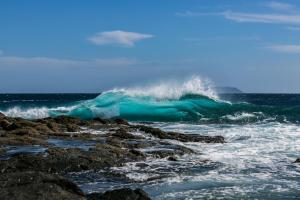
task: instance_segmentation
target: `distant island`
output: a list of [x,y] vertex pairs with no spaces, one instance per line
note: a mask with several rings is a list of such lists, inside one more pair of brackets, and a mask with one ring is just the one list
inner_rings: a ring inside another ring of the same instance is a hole
[[218,94],[231,93],[229,94],[238,93],[243,93],[242,91],[237,88],[233,87],[214,87],[214,89]]

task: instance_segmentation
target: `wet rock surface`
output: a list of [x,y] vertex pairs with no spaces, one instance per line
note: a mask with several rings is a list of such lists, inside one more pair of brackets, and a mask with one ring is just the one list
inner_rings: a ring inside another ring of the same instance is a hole
[[58,175],[40,172],[32,171],[25,171],[27,172],[6,173],[0,175],[0,187],[1,199],[6,200],[26,200],[30,199],[34,200],[36,199],[40,200],[44,199],[59,200],[63,199],[66,200],[97,200],[124,200],[150,200],[149,196],[143,190],[139,189],[132,190],[128,188],[118,189],[101,193],[84,194],[82,190],[73,182],[63,177]]
[[[4,198],[19,199],[138,199],[150,199],[144,191],[138,189],[134,190],[126,188],[102,193],[93,194],[86,196],[75,184],[61,176],[70,173],[90,171],[95,172],[104,171],[111,176],[122,176],[108,170],[113,167],[121,167],[131,162],[143,162],[147,167],[147,158],[165,159],[174,163],[178,162],[178,157],[188,154],[194,154],[195,151],[177,143],[192,142],[217,143],[225,143],[224,137],[218,136],[204,136],[163,131],[159,129],[143,125],[132,125],[122,119],[107,120],[98,118],[91,120],[81,120],[77,118],[65,116],[61,116],[56,118],[47,118],[36,120],[28,120],[20,118],[10,118],[0,113],[0,178],[1,184],[0,188]],[[33,188],[32,193],[28,194],[28,188]],[[173,143],[170,141],[177,141]]]
[[150,200],[150,198],[143,190],[139,189],[131,190],[133,189],[128,188],[124,188],[122,189],[117,189],[112,191],[108,191],[102,194],[96,193],[94,193],[87,195],[87,199],[90,200]]
[[114,166],[119,166],[126,162],[141,160],[145,158],[140,154],[133,153],[128,150],[126,150],[109,145],[105,144],[97,144],[96,147],[88,151],[76,148],[65,149],[61,148],[53,147],[47,149],[45,153],[33,154],[19,154],[14,156],[8,160],[2,161],[0,163],[0,172],[2,173],[24,171],[38,171],[54,173],[71,172],[75,172],[87,170],[93,170],[102,169]]
[[77,185],[70,181],[60,176],[55,175],[51,174],[47,174],[40,172],[26,171],[28,172],[6,173],[0,175],[0,187],[1,199],[6,200],[17,200],[40,199],[50,199],[57,200],[64,199],[68,200],[79,199],[86,199],[82,191]]
[[184,134],[173,132],[167,132],[160,130],[160,129],[142,125],[137,125],[139,126],[135,126],[140,130],[143,131],[152,135],[155,137],[162,139],[168,139],[177,140],[183,142],[195,142],[214,143],[224,143],[225,141],[224,137],[220,136],[203,136],[195,134]]

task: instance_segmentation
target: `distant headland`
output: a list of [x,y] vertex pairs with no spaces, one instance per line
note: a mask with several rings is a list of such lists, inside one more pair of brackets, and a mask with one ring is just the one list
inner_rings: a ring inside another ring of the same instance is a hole
[[242,93],[244,92],[239,89],[234,87],[214,87],[214,90],[219,94],[227,94],[225,93],[233,94],[238,93]]

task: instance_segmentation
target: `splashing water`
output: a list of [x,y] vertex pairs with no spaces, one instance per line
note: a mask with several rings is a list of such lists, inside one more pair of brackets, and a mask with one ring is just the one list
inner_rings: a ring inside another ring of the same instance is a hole
[[252,123],[260,121],[273,121],[299,123],[300,119],[300,104],[269,104],[268,100],[263,104],[254,104],[242,102],[237,102],[233,103],[221,100],[211,87],[211,82],[195,76],[183,82],[170,81],[143,87],[125,88],[109,90],[105,92],[93,99],[77,102],[70,105],[62,105],[58,107],[35,107],[23,108],[15,107],[2,111],[6,115],[15,117],[34,118],[40,118],[50,116],[67,115],[79,117],[83,119],[88,119],[97,117],[108,118],[120,117],[133,121],[151,121],[178,122],[182,121],[196,123]]
[[158,84],[154,84],[149,86],[142,87],[126,88],[116,89],[103,93],[122,93],[127,96],[134,97],[152,97],[158,100],[163,100],[170,99],[177,100],[184,96],[189,94],[200,95],[205,96],[212,99],[218,99],[216,92],[212,88],[212,83],[207,79],[202,79],[199,77],[195,76],[183,82],[174,81],[170,81],[162,82]]

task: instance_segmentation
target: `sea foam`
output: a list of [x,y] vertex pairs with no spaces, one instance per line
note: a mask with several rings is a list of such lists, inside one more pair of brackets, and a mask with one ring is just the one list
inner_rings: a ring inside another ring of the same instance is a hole
[[213,84],[210,80],[201,78],[198,76],[194,76],[190,78],[183,81],[177,81],[171,80],[167,81],[163,81],[159,83],[152,84],[142,87],[120,88],[113,89],[104,93],[116,93],[121,92],[129,96],[135,97],[140,96],[153,97],[157,99],[178,99],[183,96],[189,94],[201,95],[209,97],[209,98],[218,99],[218,95],[213,88]]

